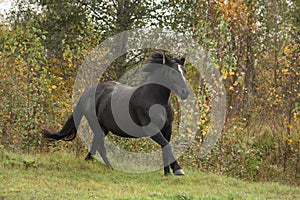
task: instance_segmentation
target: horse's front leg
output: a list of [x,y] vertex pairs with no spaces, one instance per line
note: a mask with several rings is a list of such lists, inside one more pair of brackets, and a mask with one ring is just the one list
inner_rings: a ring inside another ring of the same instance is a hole
[[[166,124],[162,130],[161,131],[163,135],[170,144],[170,142],[172,131],[172,122],[168,122],[170,123],[166,123]],[[174,169],[175,166],[178,166],[178,164],[176,160],[169,165],[164,167],[164,171],[165,175],[171,174],[170,173],[170,166],[171,168],[172,169],[174,174],[178,173],[178,170],[177,173]]]
[[166,176],[171,174],[170,170],[170,166],[168,165],[169,166],[165,166],[164,169],[164,175],[166,175]]
[[163,161],[164,165],[164,171],[165,175],[168,175],[169,173],[169,166],[170,164],[173,169],[174,175],[184,175],[184,172],[176,160],[173,153],[172,148],[168,141],[167,140],[160,131],[159,133],[151,137],[154,141],[158,143],[162,148]]
[[[170,142],[172,130],[172,122],[170,123],[166,123],[164,127],[161,131],[163,135],[166,139],[169,143]],[[173,167],[175,166],[172,164],[170,165],[169,165],[165,166],[164,167],[164,174],[167,175],[171,174],[170,171],[170,166],[171,166],[172,169],[174,169]]]

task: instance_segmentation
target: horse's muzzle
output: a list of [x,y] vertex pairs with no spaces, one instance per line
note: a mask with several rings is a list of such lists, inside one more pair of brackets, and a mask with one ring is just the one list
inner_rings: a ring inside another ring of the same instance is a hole
[[188,98],[189,94],[190,93],[188,89],[182,89],[179,96],[180,96],[181,99],[184,100]]

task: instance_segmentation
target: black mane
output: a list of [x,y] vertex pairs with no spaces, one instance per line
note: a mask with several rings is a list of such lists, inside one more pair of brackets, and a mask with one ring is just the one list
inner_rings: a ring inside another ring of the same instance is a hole
[[[152,53],[148,61],[148,63],[150,63],[163,64],[163,57],[164,57],[163,53],[159,52],[154,52],[156,53]],[[170,54],[165,54],[165,55],[167,58],[175,63],[178,63],[182,65],[185,63],[181,62],[183,61],[179,59]]]
[[[163,64],[163,57],[164,57],[163,53],[157,52],[153,53],[152,53],[150,57],[148,62],[151,63]],[[165,54],[165,57],[166,55],[169,59],[174,60],[174,57],[173,56],[169,54]]]

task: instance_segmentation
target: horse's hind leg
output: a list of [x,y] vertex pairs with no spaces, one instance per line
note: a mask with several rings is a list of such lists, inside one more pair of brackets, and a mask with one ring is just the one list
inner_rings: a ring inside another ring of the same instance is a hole
[[[93,132],[94,133],[92,142],[91,147],[86,157],[85,158],[86,161],[95,159],[93,157],[94,154],[95,156],[99,143],[98,144],[99,139],[98,138],[96,138],[100,136],[95,136],[95,134],[94,130],[92,130]],[[104,130],[106,129],[101,128],[105,136],[106,134],[107,136],[108,131]]]
[[[86,161],[89,161],[94,159],[93,155],[95,155],[96,154],[99,143],[98,141],[100,140],[96,138],[98,137],[94,135],[96,134],[93,132],[94,134],[91,146],[89,151],[85,158]],[[104,130],[104,134],[106,135],[107,134]]]
[[107,166],[112,168],[112,166],[108,159],[106,154],[106,150],[104,142],[104,138],[105,136],[108,132],[105,128],[102,129],[98,121],[94,118],[86,116],[88,122],[94,134],[94,135],[91,147],[89,152],[87,156],[86,155],[86,160],[88,160],[92,158],[92,154],[93,156],[96,152],[97,151],[99,152],[104,162]]

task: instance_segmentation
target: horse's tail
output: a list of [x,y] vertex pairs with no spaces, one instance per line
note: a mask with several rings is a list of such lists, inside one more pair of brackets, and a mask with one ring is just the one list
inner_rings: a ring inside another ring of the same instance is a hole
[[77,132],[76,124],[78,126],[83,116],[82,111],[81,113],[78,105],[77,105],[74,111],[67,121],[63,127],[59,132],[55,133],[50,133],[50,132],[46,130],[42,130],[43,137],[52,140],[59,140],[70,141],[74,139],[75,139]]

